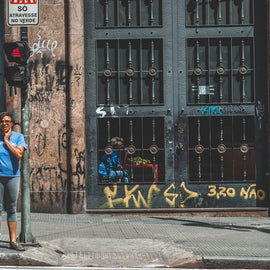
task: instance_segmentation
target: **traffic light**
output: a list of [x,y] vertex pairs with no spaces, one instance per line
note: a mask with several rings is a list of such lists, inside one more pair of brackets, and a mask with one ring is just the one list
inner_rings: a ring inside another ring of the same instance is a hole
[[30,75],[28,65],[28,61],[30,54],[30,49],[26,41],[18,41],[17,42],[5,43],[4,46],[5,53],[9,62],[14,62],[18,64],[18,65],[11,66],[7,66],[5,69],[5,75],[8,85],[22,88],[26,86],[30,80]]

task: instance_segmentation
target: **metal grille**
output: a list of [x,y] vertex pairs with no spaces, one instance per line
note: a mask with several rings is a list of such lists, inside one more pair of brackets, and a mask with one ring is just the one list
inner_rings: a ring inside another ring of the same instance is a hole
[[96,26],[99,27],[147,27],[162,26],[162,17],[161,10],[162,12],[161,0],[96,0]]
[[[113,150],[111,146],[111,139],[114,137],[120,137],[124,139],[125,149],[120,149],[120,158],[124,168],[129,172],[130,183],[142,183],[165,182],[165,170],[164,166],[165,162],[164,135],[164,118],[158,117],[153,118],[147,117],[142,118],[140,117],[124,117],[122,118],[104,118],[98,119],[98,158],[100,162],[105,153],[109,160]],[[110,182],[110,179],[106,179],[105,183]],[[126,158],[126,153],[128,154]]]
[[253,0],[187,0],[187,26],[215,26],[238,25],[249,25],[253,24]]
[[254,102],[254,81],[253,58],[253,38],[211,38],[209,39],[188,39],[187,43],[188,51],[188,102],[197,104],[200,103],[250,103]]
[[235,117],[232,116],[228,117],[189,117],[189,168],[190,182],[222,182],[229,181],[233,182],[254,181],[255,179],[255,170],[254,127],[254,116],[241,116]]
[[150,39],[148,40],[100,40],[97,42],[98,62],[98,104],[103,105],[118,104],[139,105],[159,105],[163,103],[163,74],[162,51],[162,40]]

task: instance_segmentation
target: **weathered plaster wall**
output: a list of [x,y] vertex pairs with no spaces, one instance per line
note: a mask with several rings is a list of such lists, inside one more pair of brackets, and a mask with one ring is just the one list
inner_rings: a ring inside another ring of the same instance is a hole
[[[28,27],[28,42],[31,49],[30,63],[31,79],[29,86],[30,126],[30,175],[31,211],[37,212],[74,213],[84,212],[85,205],[84,151],[85,147],[84,114],[84,85],[83,76],[84,72],[83,25],[83,1],[67,0],[42,0],[40,8],[40,25],[35,27]],[[6,102],[7,110],[15,113],[18,124],[18,131],[20,120],[20,89],[6,87]],[[5,41],[11,41],[20,40],[20,28],[5,27]]]
[[72,69],[70,77],[68,103],[68,118],[69,128],[68,132],[70,144],[70,154],[71,160],[70,164],[71,168],[70,179],[69,198],[68,202],[69,202],[68,208],[71,213],[76,213],[84,211],[86,206],[86,200],[85,196],[86,192],[85,177],[85,106],[84,69],[84,33],[83,24],[84,26],[83,0],[78,1],[74,0],[69,0],[68,3],[67,15],[68,21],[68,47],[69,63]]
[[31,48],[30,65],[31,77],[29,94],[30,114],[30,170],[32,209],[43,211],[66,211],[68,181],[67,168],[67,117],[66,100],[67,96],[68,64],[66,61],[66,39],[65,16],[65,8],[63,0],[57,1],[41,1],[41,15],[39,27],[29,28],[28,40]]

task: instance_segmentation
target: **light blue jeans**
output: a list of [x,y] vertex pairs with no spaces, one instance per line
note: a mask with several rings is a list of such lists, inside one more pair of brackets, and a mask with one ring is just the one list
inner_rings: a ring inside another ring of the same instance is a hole
[[2,214],[4,202],[3,203],[4,197],[5,194],[5,207],[7,214],[7,221],[12,222],[13,222],[17,221],[17,214],[16,209],[18,196],[20,185],[20,177],[0,177],[0,222],[2,219]]
[[[129,181],[128,171],[126,170],[115,170],[117,171],[110,170],[110,178],[111,181],[116,182],[120,179],[121,179],[121,182],[128,183]],[[104,183],[105,182],[109,180],[108,178],[109,178],[108,176],[103,176]]]

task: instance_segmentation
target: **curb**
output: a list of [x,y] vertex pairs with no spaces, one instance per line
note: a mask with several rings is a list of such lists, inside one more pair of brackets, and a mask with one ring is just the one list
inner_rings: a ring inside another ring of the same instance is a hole
[[25,251],[17,253],[0,253],[0,265],[9,266],[61,266],[62,264],[62,252],[59,250],[51,246],[46,243],[40,243],[38,247],[36,247],[30,248]]
[[202,265],[200,265],[204,268],[206,267],[210,268],[227,269],[237,268],[238,269],[270,269],[270,257],[220,257],[208,256],[206,257],[202,257]]
[[[203,269],[207,268],[224,269],[270,269],[270,257],[251,257],[247,258],[233,257],[220,257],[208,256],[206,257],[198,257],[183,259],[179,260],[178,263],[175,263],[167,265],[150,265],[142,267],[144,268],[160,268],[164,267],[169,268],[185,268],[189,269],[193,268]],[[40,248],[30,249],[24,252],[18,253],[0,253],[0,266],[41,266],[60,267],[66,264],[62,260],[62,254],[57,250],[52,249],[52,248],[42,244]],[[69,267],[72,267],[72,265],[65,265]]]

